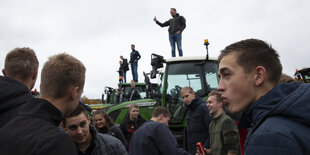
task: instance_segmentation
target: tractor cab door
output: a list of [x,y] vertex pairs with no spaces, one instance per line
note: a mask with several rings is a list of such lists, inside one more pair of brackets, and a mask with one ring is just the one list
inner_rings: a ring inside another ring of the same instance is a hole
[[167,64],[165,80],[165,84],[166,91],[162,94],[165,94],[164,100],[165,104],[162,104],[170,111],[171,115],[170,124],[179,124],[183,123],[186,114],[187,108],[181,96],[180,91],[183,87],[188,86],[192,87],[196,95],[203,97],[207,96],[208,93],[212,90],[216,90],[218,86],[218,75],[217,77],[218,63],[215,61],[203,61],[201,62],[182,62]]

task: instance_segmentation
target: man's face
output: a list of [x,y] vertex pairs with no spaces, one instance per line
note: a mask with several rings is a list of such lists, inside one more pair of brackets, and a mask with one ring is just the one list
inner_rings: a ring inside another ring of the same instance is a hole
[[217,100],[215,95],[210,96],[208,97],[206,106],[208,107],[209,111],[209,115],[213,115],[217,114],[218,111],[221,107]]
[[176,15],[176,11],[173,9],[171,9],[170,12],[173,17]]
[[134,50],[135,48],[135,46],[131,45],[131,49]]
[[131,88],[134,89],[136,85],[135,82],[131,82]]
[[139,112],[139,108],[132,107],[130,111],[129,110],[129,115],[131,120],[136,120],[138,118]]
[[193,93],[189,93],[189,91],[183,91],[185,92],[181,93],[181,95],[184,101],[187,105],[191,104],[192,100],[195,99],[195,94]]
[[96,114],[98,115],[94,115],[93,117],[94,123],[95,121],[95,126],[99,127],[97,128],[102,128],[106,126],[106,122],[104,117],[100,114]]
[[238,64],[237,63],[237,54],[234,52],[230,54],[223,57],[219,65],[219,73],[220,81],[219,83],[218,90],[222,92],[222,96],[224,100],[224,104],[227,104],[230,112],[233,113],[239,112],[243,110],[248,106],[255,101],[255,83],[254,78],[255,80],[255,74],[251,73],[245,73],[243,68]]
[[89,126],[90,120],[89,122],[89,117],[86,117],[84,113],[82,113],[77,116],[67,118],[65,128],[66,131],[73,141],[77,144],[85,144],[90,137],[88,136],[91,136],[89,130]]

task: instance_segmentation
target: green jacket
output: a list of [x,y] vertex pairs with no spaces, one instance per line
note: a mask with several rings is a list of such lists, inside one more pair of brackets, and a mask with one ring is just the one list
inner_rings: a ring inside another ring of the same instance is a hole
[[227,152],[233,153],[239,155],[241,155],[240,143],[240,139],[238,129],[234,121],[227,115],[226,115],[224,111],[219,117],[213,119],[209,126],[210,140],[210,144],[211,154],[214,155],[226,155],[229,153]]

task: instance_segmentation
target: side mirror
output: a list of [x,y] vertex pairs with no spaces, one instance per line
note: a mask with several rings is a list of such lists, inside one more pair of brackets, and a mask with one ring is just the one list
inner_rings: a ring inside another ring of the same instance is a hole
[[150,77],[153,79],[156,78],[156,74],[159,72],[156,70],[163,67],[163,64],[165,61],[163,57],[163,56],[158,55],[153,53],[151,56],[151,61],[152,69]]

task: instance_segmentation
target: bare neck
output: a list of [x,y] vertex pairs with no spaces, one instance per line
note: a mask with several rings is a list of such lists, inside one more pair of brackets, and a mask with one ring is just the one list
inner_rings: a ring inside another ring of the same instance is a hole
[[218,118],[223,112],[223,108],[219,108],[217,112],[214,114],[214,118]]

